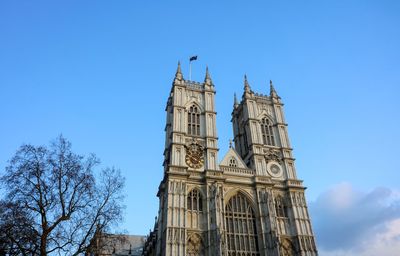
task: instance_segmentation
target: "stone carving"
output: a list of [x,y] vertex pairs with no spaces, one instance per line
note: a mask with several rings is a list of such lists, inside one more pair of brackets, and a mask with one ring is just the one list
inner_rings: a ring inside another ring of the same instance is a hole
[[210,187],[210,192],[211,198],[216,199],[217,195],[217,189],[218,191],[217,183],[215,182],[211,184]]
[[[177,84],[173,86],[167,105],[166,141],[165,150],[164,175],[157,194],[160,199],[159,221],[155,227],[158,231],[156,241],[150,239],[146,246],[152,250],[142,253],[146,255],[226,255],[262,255],[287,256],[302,255],[317,256],[308,210],[304,201],[302,183],[297,177],[294,162],[284,121],[283,107],[273,89],[273,97],[253,93],[246,80],[242,99],[234,100],[232,117],[234,142],[229,141],[229,148],[235,149],[239,156],[229,165],[232,155],[228,154],[222,166],[218,165],[218,144],[216,120],[215,94],[211,80],[201,83],[184,80],[180,69],[177,73]],[[201,192],[195,202],[193,197],[188,197],[189,192],[195,187]],[[285,196],[286,204],[280,203],[280,208],[275,206],[275,198],[279,195]],[[271,123],[264,128],[257,123],[266,117]],[[198,111],[189,111],[194,103]],[[278,143],[281,138],[283,143]]]
[[281,244],[280,247],[281,255],[284,256],[291,256],[295,255],[294,253],[294,249],[290,240],[286,239],[284,239]]
[[272,194],[270,191],[266,193],[267,197],[268,209],[269,216],[270,218],[270,222],[271,230],[276,231],[277,227],[276,218],[274,217],[276,217],[274,209],[274,203],[272,198]]
[[282,162],[282,156],[280,151],[273,149],[267,149],[269,150],[264,150],[266,162],[272,161],[276,161],[280,163]]
[[201,239],[200,235],[196,233],[191,233],[193,234],[188,234],[188,237],[186,255],[191,256],[197,256],[204,255],[204,253]]

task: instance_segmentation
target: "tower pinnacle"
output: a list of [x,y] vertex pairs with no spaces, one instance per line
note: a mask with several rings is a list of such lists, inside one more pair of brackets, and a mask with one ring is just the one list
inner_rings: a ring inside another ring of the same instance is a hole
[[206,68],[206,73],[204,83],[208,85],[212,85],[212,80],[209,73],[208,66]]
[[247,75],[245,73],[244,78],[244,91],[248,93],[252,90],[251,89],[247,79]]
[[272,80],[270,80],[270,96],[273,98],[278,98],[277,92],[276,91],[273,85]]
[[165,145],[163,167],[163,177],[158,188],[159,207],[158,218],[143,247],[142,256],[158,255],[171,256],[178,255],[205,254],[209,255],[233,254],[254,255],[278,256],[283,255],[300,255],[314,256],[318,255],[304,194],[305,188],[297,177],[296,169],[284,116],[283,105],[270,80],[270,96],[253,92],[245,74],[243,94],[239,101],[235,94],[231,121],[233,126],[233,141],[229,139],[229,148],[221,162],[218,164],[218,142],[216,118],[215,90],[207,67],[203,83],[183,79],[179,62],[175,79],[166,107]]
[[178,65],[177,70],[175,75],[175,79],[174,82],[181,82],[183,79],[183,74],[182,76],[180,61],[178,61]]
[[234,108],[235,108],[239,105],[238,102],[237,97],[235,92],[234,95]]

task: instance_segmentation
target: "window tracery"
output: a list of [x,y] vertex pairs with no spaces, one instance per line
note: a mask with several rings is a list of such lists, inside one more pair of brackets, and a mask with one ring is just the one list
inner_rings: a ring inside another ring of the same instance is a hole
[[193,104],[189,109],[188,112],[188,133],[189,135],[193,135],[200,136],[200,112],[197,106]]
[[225,208],[226,239],[227,247],[229,256],[256,255],[260,255],[259,253],[257,237],[257,232],[255,215],[250,203],[246,197],[240,193],[238,193],[230,199]]
[[274,137],[273,133],[272,122],[266,117],[261,120],[261,127],[263,142],[264,144],[269,145],[275,146]]
[[202,211],[202,198],[200,192],[196,189],[194,189],[190,191],[187,197],[187,209],[191,211]]

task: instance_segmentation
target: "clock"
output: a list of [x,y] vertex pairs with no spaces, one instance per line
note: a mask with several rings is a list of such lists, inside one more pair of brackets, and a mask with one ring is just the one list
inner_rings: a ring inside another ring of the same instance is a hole
[[189,146],[185,146],[186,150],[186,152],[185,161],[188,166],[192,168],[197,169],[202,167],[204,163],[203,151],[203,147],[195,141],[193,141]]
[[267,165],[267,170],[269,174],[273,177],[277,178],[281,177],[283,172],[282,169],[282,168],[278,162],[274,161],[270,161]]

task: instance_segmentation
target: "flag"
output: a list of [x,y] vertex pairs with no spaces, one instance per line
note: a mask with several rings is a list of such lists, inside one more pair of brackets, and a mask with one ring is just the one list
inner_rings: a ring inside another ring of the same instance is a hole
[[190,61],[198,60],[197,59],[197,55],[195,56],[190,57]]

